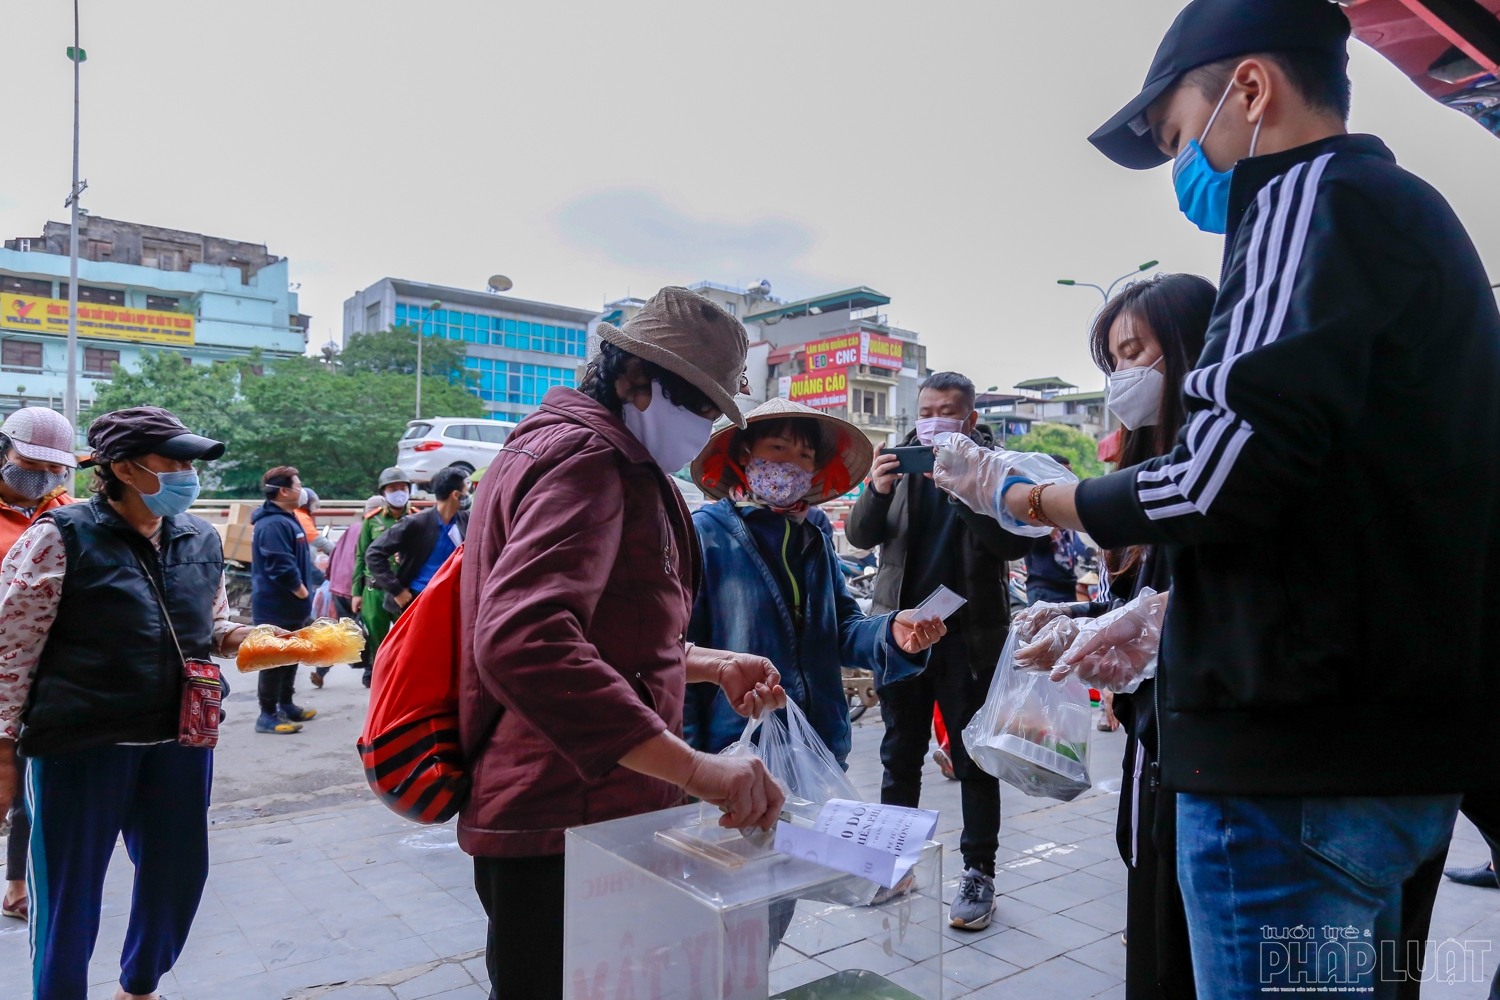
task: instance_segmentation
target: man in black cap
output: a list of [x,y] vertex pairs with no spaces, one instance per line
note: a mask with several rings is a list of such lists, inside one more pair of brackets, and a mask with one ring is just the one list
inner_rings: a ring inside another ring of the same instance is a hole
[[[185,657],[232,656],[250,629],[231,622],[222,580],[224,562],[219,535],[206,521],[185,512],[199,492],[194,460],[220,458],[225,445],[194,434],[165,409],[138,407],[99,416],[88,430],[97,479],[92,500],[48,510],[22,534],[0,566],[0,720],[0,757],[15,749],[25,758],[32,819],[30,877],[34,996],[40,1000],[74,1000],[88,993],[89,960],[98,930],[103,883],[116,840],[122,833],[135,867],[135,886],[116,999],[150,996],[184,947],[208,870],[207,819],[212,769],[212,749],[178,742]],[[8,768],[0,767],[0,814],[16,793]]]
[[[1159,734],[1150,773],[1177,796],[1177,858],[1200,997],[1248,996],[1296,982],[1392,992],[1402,976],[1402,882],[1447,846],[1461,791],[1494,786],[1500,743],[1490,708],[1500,669],[1483,644],[1500,623],[1500,417],[1500,317],[1476,252],[1451,208],[1430,186],[1399,168],[1378,138],[1347,133],[1346,18],[1326,0],[1196,0],[1181,12],[1161,44],[1142,92],[1090,139],[1113,160],[1137,170],[1172,160],[1179,207],[1202,229],[1226,234],[1223,274],[1204,353],[1181,387],[1191,416],[1172,454],[1074,486],[999,481],[1003,506],[1028,523],[1086,529],[1103,547],[1164,544],[1175,571],[1158,666]],[[1400,552],[1409,548],[1414,530],[1448,576],[1440,616],[1414,622]],[[939,482],[978,481],[955,471],[1004,461],[960,456],[934,474]],[[1329,586],[1327,561],[1332,553],[1352,568],[1355,586]]]

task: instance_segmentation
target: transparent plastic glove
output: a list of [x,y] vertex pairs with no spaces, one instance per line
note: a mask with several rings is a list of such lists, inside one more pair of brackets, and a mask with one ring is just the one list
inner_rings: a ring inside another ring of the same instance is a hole
[[935,484],[953,495],[974,511],[995,518],[1010,533],[1034,537],[1050,534],[1052,528],[1021,522],[1009,513],[1001,495],[1004,482],[1010,476],[1021,476],[1038,483],[1070,483],[1078,480],[1070,471],[1045,454],[982,448],[966,436],[957,434],[940,434],[933,439],[937,448],[933,476]]
[[1053,620],[1060,617],[1070,617],[1070,605],[1065,603],[1039,602],[1015,613],[1011,622],[1011,629],[1017,636],[1020,643],[1025,644],[1030,643],[1039,633],[1043,627]]
[[1146,587],[1133,601],[1099,618],[1085,620],[1080,624],[1079,635],[1051,673],[1054,681],[1071,675],[1090,686],[1119,693],[1130,693],[1136,690],[1142,681],[1155,676],[1162,624],[1170,592],[1159,594]]
[[1036,633],[1033,641],[1017,649],[1015,656],[1016,668],[1037,671],[1052,670],[1060,659],[1069,649],[1081,630],[1079,623],[1070,617],[1054,617]]

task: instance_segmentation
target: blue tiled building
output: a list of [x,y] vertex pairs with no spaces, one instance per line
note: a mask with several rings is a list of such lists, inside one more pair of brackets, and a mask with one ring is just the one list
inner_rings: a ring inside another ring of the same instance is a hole
[[527,300],[516,297],[391,278],[385,278],[344,301],[343,333],[346,338],[355,333],[380,331],[400,324],[421,330],[424,336],[445,338],[464,343],[467,367],[478,376],[476,390],[492,419],[518,420],[534,410],[549,387],[575,384],[585,358],[588,336],[600,314],[596,311]]

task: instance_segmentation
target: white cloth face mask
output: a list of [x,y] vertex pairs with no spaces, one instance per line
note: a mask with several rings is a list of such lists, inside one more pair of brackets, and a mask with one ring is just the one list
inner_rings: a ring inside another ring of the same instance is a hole
[[1156,368],[1164,359],[1159,359],[1153,365],[1128,368],[1109,374],[1107,394],[1107,407],[1127,429],[1132,430],[1157,423],[1166,377]]
[[676,404],[665,397],[659,381],[652,380],[652,400],[646,410],[640,410],[630,401],[626,401],[622,410],[622,418],[627,427],[668,475],[674,474],[694,459],[708,442],[712,432],[713,421]]

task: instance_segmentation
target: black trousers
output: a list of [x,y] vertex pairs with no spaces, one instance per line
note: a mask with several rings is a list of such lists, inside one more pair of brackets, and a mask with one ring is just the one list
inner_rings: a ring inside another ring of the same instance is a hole
[[284,666],[266,669],[259,672],[258,681],[258,696],[261,713],[276,714],[278,705],[287,704],[292,702],[299,664],[292,664]]
[[475,889],[489,919],[486,952],[486,963],[491,985],[490,1000],[563,1000],[564,855],[512,858],[474,857]]
[[993,876],[1000,824],[1000,793],[998,780],[981,770],[968,755],[960,733],[984,702],[993,672],[993,667],[977,676],[970,670],[967,647],[960,632],[952,632],[932,647],[926,669],[917,677],[885,685],[878,693],[885,730],[881,745],[881,758],[884,770],[881,792],[881,803],[912,807],[919,806],[922,768],[929,748],[934,703],[939,706],[950,737],[950,755],[956,777],[960,782],[964,826],[959,844],[965,866]]

